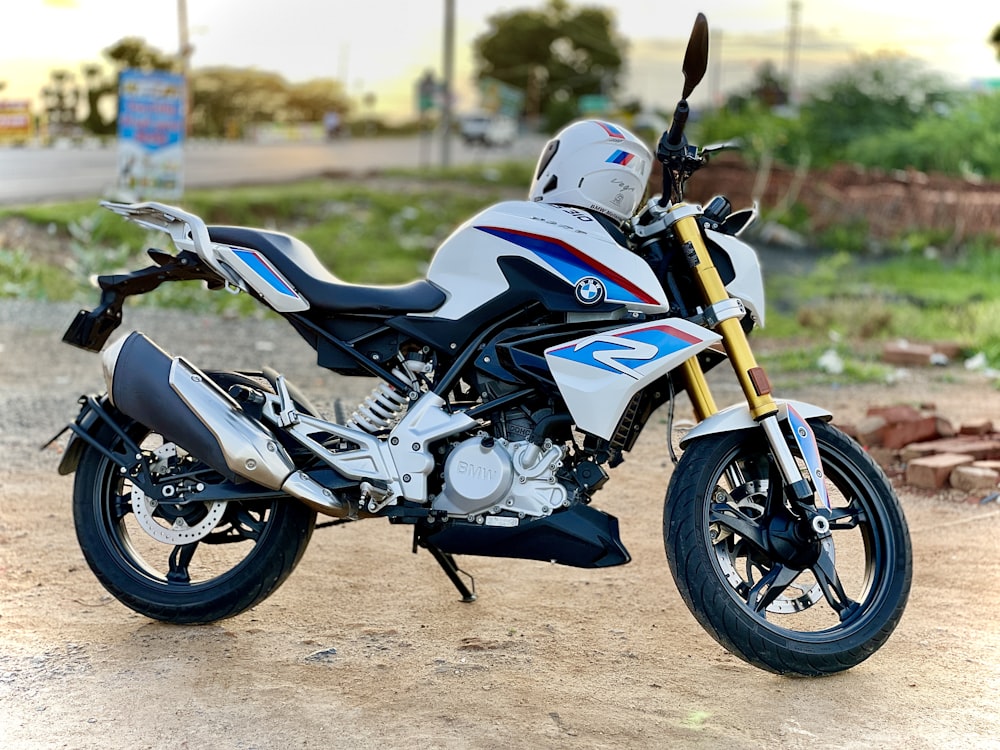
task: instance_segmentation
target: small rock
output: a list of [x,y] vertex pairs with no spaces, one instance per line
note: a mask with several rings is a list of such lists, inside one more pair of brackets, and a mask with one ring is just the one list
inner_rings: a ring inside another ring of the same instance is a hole
[[309,662],[320,663],[328,663],[333,662],[338,650],[334,647],[329,647],[329,648],[317,650],[305,657],[305,660]]

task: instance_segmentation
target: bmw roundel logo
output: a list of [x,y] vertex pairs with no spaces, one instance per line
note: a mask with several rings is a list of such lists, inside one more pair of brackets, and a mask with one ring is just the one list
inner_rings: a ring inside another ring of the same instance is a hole
[[594,277],[585,277],[578,281],[575,287],[575,295],[577,300],[584,305],[595,305],[603,302],[606,296],[606,292],[605,287],[602,281]]

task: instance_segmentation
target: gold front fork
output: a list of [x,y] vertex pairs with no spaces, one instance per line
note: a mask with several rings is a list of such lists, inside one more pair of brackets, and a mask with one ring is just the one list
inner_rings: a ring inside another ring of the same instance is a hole
[[[757,363],[739,319],[729,318],[718,323],[716,330],[721,334],[723,345],[729,357],[747,401],[752,418],[758,421],[777,412],[777,407],[771,395],[771,387],[765,372]],[[729,295],[710,256],[701,234],[695,215],[681,217],[674,225],[674,229],[685,251],[707,306],[714,305],[729,300]],[[683,367],[689,396],[697,419],[702,420],[715,413],[717,409],[706,382],[704,374],[696,357],[685,363]]]

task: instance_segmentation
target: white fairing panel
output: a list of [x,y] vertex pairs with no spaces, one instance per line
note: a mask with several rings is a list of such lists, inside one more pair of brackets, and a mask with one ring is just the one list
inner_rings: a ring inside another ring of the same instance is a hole
[[707,237],[723,249],[732,261],[736,277],[725,287],[731,296],[740,299],[753,317],[756,324],[763,328],[765,323],[765,308],[764,285],[759,259],[753,247],[731,235],[711,230],[706,230]]
[[642,259],[617,243],[593,216],[581,210],[525,201],[511,201],[494,205],[467,221],[452,233],[438,249],[428,270],[427,279],[448,292],[448,300],[433,315],[440,318],[458,319],[509,289],[497,261],[500,257],[524,257],[574,287],[583,312],[590,305],[605,301],[623,303],[628,309],[650,313],[665,312],[669,306],[666,295],[651,269]]
[[668,318],[619,328],[585,337],[546,349],[545,358],[576,425],[580,429],[606,439],[611,438],[630,400],[637,392],[721,338],[718,334],[682,319]]

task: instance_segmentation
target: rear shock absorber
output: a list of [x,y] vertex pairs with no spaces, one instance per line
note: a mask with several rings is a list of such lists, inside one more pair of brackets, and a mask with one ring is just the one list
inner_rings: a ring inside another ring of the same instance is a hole
[[[398,391],[383,380],[373,389],[371,393],[355,410],[347,421],[345,425],[360,429],[372,434],[391,429],[404,414],[409,404],[409,394]],[[416,375],[427,372],[428,364],[418,359],[403,360],[392,370],[392,374],[401,381],[410,384],[410,390],[419,392],[420,386]]]

